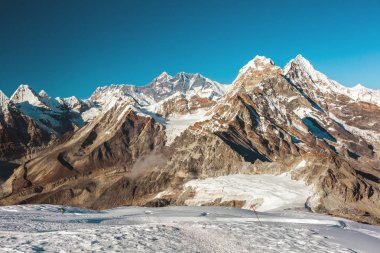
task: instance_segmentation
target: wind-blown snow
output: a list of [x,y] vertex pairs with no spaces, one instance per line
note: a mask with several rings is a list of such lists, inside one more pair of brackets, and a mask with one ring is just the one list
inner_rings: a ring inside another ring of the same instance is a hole
[[59,210],[61,206],[43,205],[25,205],[0,207],[0,244],[1,252],[152,252],[292,252],[377,252],[380,241],[380,229],[374,226],[366,225],[325,215],[309,213],[304,211],[286,211],[266,213],[258,213],[261,225],[254,213],[248,210],[218,207],[173,207],[159,208],[123,207],[100,212],[70,207],[65,207],[66,213],[62,215]]
[[186,183],[183,187],[191,187],[195,192],[195,196],[185,202],[188,205],[201,205],[213,202],[218,199],[221,199],[221,202],[236,200],[245,201],[244,208],[249,208],[253,205],[260,211],[264,211],[288,208],[304,207],[307,199],[313,192],[311,186],[306,186],[303,181],[292,180],[290,175],[285,174],[277,176],[271,175],[255,175],[235,174],[221,177],[192,180]]

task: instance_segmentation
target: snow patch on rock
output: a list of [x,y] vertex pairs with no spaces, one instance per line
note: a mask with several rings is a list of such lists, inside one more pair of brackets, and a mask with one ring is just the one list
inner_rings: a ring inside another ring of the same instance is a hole
[[208,109],[200,109],[193,113],[183,115],[179,115],[171,116],[167,119],[166,124],[166,132],[167,140],[166,145],[170,145],[174,140],[179,135],[192,125],[196,123],[197,122],[199,122],[207,120],[211,118],[211,116],[207,115]]
[[256,55],[256,56],[240,69],[238,75],[234,81],[232,82],[234,83],[242,76],[250,70],[259,71],[261,71],[268,67],[276,67],[272,59],[262,56]]

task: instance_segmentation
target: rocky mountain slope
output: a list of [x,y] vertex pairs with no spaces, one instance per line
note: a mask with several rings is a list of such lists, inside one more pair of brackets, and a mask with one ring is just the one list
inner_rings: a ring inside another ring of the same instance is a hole
[[[157,206],[189,203],[196,193],[193,188],[184,185],[191,180],[241,173],[248,174],[274,174],[289,173],[293,179],[303,181],[314,190],[305,204],[312,210],[372,223],[380,223],[380,173],[379,169],[380,121],[379,92],[361,87],[347,88],[332,80],[316,70],[306,59],[299,55],[282,69],[270,59],[258,55],[241,69],[232,85],[222,85],[197,74],[180,73],[173,77],[164,72],[146,86],[115,85],[98,88],[88,100],[80,100],[74,97],[66,99],[51,99],[45,92],[35,93],[27,86],[21,86],[10,99],[0,93],[1,113],[1,153],[3,162],[19,164],[12,174],[8,173],[0,191],[0,204],[31,203],[65,204],[100,209],[124,205],[142,205]],[[238,197],[228,202],[217,199],[203,204],[223,205],[241,207],[248,203]],[[17,145],[31,148],[34,152],[32,156],[20,151],[18,157],[11,157],[10,150]],[[263,204],[263,199],[253,199],[249,202],[257,207]],[[23,132],[27,139],[19,140],[12,135]],[[10,121],[10,115],[18,115],[17,120]],[[49,149],[40,149],[47,144]]]

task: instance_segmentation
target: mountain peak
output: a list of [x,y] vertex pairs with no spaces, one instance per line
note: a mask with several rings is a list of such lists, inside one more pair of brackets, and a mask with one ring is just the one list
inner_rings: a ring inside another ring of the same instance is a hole
[[314,72],[316,71],[314,67],[310,62],[310,61],[305,58],[300,54],[298,54],[295,58],[294,60],[300,65],[309,73]]
[[268,65],[275,65],[272,59],[268,58],[264,56],[262,56],[256,55],[253,59],[246,64],[242,69],[244,69],[242,70],[250,68],[257,69],[261,69],[263,66]]
[[283,72],[285,76],[294,65],[298,66],[300,70],[307,74],[314,82],[317,81],[321,81],[325,83],[329,83],[330,82],[328,78],[323,74],[315,69],[313,65],[311,64],[309,60],[308,60],[300,54],[298,54],[295,58],[289,61],[284,68]]
[[49,96],[45,90],[41,90],[38,95],[43,98],[49,98]]
[[173,77],[171,76],[165,71],[163,72],[159,75],[159,76],[155,78],[155,81],[160,82],[165,82],[171,79]]
[[369,89],[367,88],[366,87],[359,83],[360,84],[358,84],[351,88],[353,90],[365,90]]
[[260,62],[264,62],[268,64],[274,65],[274,64],[273,60],[269,58],[264,56],[256,55],[253,59],[253,61]]
[[197,76],[198,75],[199,77],[199,74],[188,73],[183,71],[182,71],[178,73],[172,78],[176,79],[181,78],[189,78],[189,79]]
[[171,76],[165,71],[164,71],[157,77],[166,77]]
[[310,64],[309,60],[306,59],[302,54],[298,54],[295,58],[295,60],[297,60],[299,62],[305,62],[309,64]]
[[236,78],[233,83],[234,83],[239,79],[245,74],[248,72],[256,72],[254,73],[261,72],[267,72],[267,71],[271,72],[275,70],[279,69],[275,64],[272,59],[262,56],[257,55],[240,69],[239,72],[238,76]]
[[21,84],[13,94],[11,97],[11,100],[16,103],[29,102],[29,103],[34,105],[39,104],[41,104],[39,97],[33,89],[26,84]]
[[290,68],[292,64],[296,64],[300,66],[302,69],[308,72],[314,72],[316,71],[313,66],[310,62],[309,60],[308,60],[300,54],[298,54],[295,58],[290,60],[286,65],[284,68],[284,72],[287,72]]
[[239,74],[242,74],[249,70],[249,69],[258,70],[260,71],[269,66],[270,67],[275,66],[275,65],[272,59],[262,56],[256,55],[256,56],[240,69]]
[[84,105],[84,104],[81,100],[74,96],[70,96],[72,97],[64,98],[62,99],[64,104],[70,109],[75,111],[80,112],[82,109]]
[[79,103],[80,101],[77,97],[73,96],[67,98],[65,98],[62,100],[68,104]]

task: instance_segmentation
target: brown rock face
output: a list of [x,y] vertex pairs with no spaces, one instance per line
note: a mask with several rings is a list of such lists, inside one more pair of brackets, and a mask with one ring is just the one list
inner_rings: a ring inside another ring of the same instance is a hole
[[[6,98],[4,94],[0,91],[0,161],[4,164],[22,163],[23,159],[29,159],[42,150],[63,140],[72,134],[75,130],[84,125],[83,121],[80,117],[78,112],[72,110],[61,100],[52,99],[42,90],[39,95],[26,85],[21,85],[13,95],[11,99]],[[8,171],[9,165],[0,166],[0,180],[7,179],[12,171]]]
[[22,114],[11,101],[7,106],[3,108],[4,112],[0,112],[0,160],[9,161],[19,158],[36,148],[46,145],[54,138],[41,128],[31,119]]
[[57,146],[53,149],[44,152],[38,157],[24,163],[3,186],[3,194],[12,196],[2,200],[3,203],[40,203],[44,202],[53,203],[68,203],[89,206],[96,202],[105,189],[118,184],[123,177],[136,173],[139,168],[133,166],[141,157],[148,156],[155,152],[159,152],[164,143],[165,138],[163,127],[155,123],[152,118],[139,116],[125,105],[112,112],[107,113],[101,118],[93,122],[89,126],[74,134],[69,141]]
[[196,112],[199,109],[208,108],[216,104],[216,102],[207,98],[202,97],[195,95],[189,98],[181,94],[177,96],[172,97],[161,102],[159,106],[155,112],[161,115],[166,118],[172,115],[182,115]]
[[313,208],[316,211],[323,212],[363,222],[379,224],[380,211],[378,207],[380,198],[379,193],[380,187],[380,182],[378,177],[361,171],[356,169],[345,160],[336,156],[317,156],[310,159],[312,160],[311,166],[307,168],[309,172],[301,172],[307,175],[307,180],[314,183],[317,194],[320,200],[319,204]]

